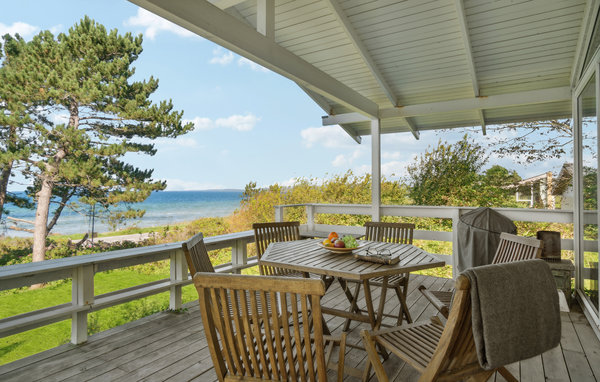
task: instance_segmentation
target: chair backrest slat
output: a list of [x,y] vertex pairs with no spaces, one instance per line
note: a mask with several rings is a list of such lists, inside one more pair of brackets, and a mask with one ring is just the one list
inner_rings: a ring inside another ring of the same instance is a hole
[[308,381],[326,381],[327,377],[325,360],[322,319],[320,300],[325,292],[324,283],[320,280],[260,276],[216,274],[199,272],[193,277],[199,296],[201,312],[207,340],[217,375],[221,382],[228,377],[232,379],[254,378],[267,380]]
[[[257,249],[258,258],[260,259],[267,248],[272,242],[278,242],[300,240],[299,225],[301,224],[297,221],[291,222],[254,223],[252,227],[254,231],[255,241]],[[259,270],[261,275],[279,275],[288,273],[288,271],[281,269],[277,269],[270,267],[259,265]]]
[[387,242],[401,244],[412,244],[415,225],[411,223],[398,223],[376,222],[366,222],[365,225],[366,229],[365,238],[367,240],[374,241]]
[[185,255],[188,268],[192,277],[198,272],[215,272],[214,268],[211,262],[205,245],[203,239],[203,233],[198,233],[188,240],[182,243],[182,249]]
[[543,241],[534,238],[518,236],[503,232],[500,236],[500,242],[491,264],[498,264],[516,261],[527,260],[538,258],[541,258],[541,255],[543,247]]

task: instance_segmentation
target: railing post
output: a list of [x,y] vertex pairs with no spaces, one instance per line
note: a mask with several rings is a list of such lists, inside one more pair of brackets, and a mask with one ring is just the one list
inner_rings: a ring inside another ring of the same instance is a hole
[[[91,305],[94,301],[94,265],[85,265],[77,267],[73,270],[72,279],[72,305],[80,307],[81,306]],[[87,317],[88,313],[86,309],[72,314],[71,342],[74,344],[80,344],[87,341]]]
[[310,232],[315,230],[315,225],[314,216],[315,206],[311,204],[307,204],[305,207],[306,211],[307,221],[307,230]]
[[275,206],[275,222],[283,222],[284,220],[284,207],[282,206]]
[[[187,279],[188,275],[188,271],[187,264],[185,260],[185,256],[182,249],[179,249],[172,252],[170,256],[170,278],[171,282],[183,281]],[[182,285],[174,285],[170,287],[170,295],[169,308],[172,310],[177,310],[182,308]]]
[[234,269],[234,272],[238,274],[241,273],[241,269],[235,269],[238,266],[242,266],[247,264],[247,245],[245,241],[237,239],[232,247],[232,257],[231,261]]
[[461,214],[460,208],[455,208],[452,214],[452,272],[454,280],[458,276],[458,272],[456,267],[458,256],[458,225]]

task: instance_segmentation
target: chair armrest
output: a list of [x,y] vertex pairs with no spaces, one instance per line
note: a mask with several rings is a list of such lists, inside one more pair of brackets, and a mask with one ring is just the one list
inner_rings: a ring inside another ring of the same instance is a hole
[[421,284],[418,289],[431,304],[446,318],[448,318],[449,312],[449,305],[448,301],[450,301],[452,296],[452,292],[448,291],[441,291],[433,292],[427,289]]

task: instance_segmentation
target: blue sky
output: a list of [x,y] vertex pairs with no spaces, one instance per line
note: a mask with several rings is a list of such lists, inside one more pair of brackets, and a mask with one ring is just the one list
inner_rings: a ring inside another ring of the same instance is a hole
[[[157,143],[158,153],[154,156],[129,156],[127,161],[142,168],[154,168],[154,178],[167,180],[168,190],[192,190],[222,188],[241,188],[252,180],[263,186],[275,183],[287,184],[295,177],[325,177],[346,172],[349,168],[358,174],[371,171],[370,137],[365,137],[359,146],[337,126],[321,127],[322,110],[292,82],[144,10],[124,0],[91,1],[86,0],[50,2],[44,1],[22,0],[4,3],[0,19],[0,35],[19,33],[28,40],[41,30],[49,29],[55,33],[65,32],[86,14],[109,29],[144,34],[143,52],[135,64],[137,80],[153,75],[161,81],[153,100],[172,99],[177,110],[185,110],[184,118],[195,123],[195,131],[173,140],[162,139]],[[410,133],[383,135],[382,140],[382,173],[389,178],[404,176],[406,164],[442,138],[450,142],[460,139],[465,131],[457,130],[450,133],[423,132],[417,142]],[[496,163],[518,171],[523,178],[546,171],[558,172],[563,161],[559,159],[528,167],[518,166],[509,159],[491,159],[490,165]],[[13,190],[24,189],[23,185],[12,185]],[[484,141],[480,133],[472,136]]]

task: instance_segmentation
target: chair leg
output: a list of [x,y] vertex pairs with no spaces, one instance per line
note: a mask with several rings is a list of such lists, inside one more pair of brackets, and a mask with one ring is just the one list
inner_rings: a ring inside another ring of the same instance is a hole
[[341,335],[340,346],[338,360],[338,368],[337,373],[338,375],[337,380],[338,382],[342,382],[344,378],[344,371],[345,355],[346,341],[347,333],[343,332]]
[[492,371],[486,371],[470,377],[465,380],[468,382],[485,382],[493,375],[495,371],[491,370]]
[[504,367],[501,367],[497,369],[498,373],[499,373],[505,378],[507,382],[518,382],[518,381],[514,375]]
[[366,361],[365,370],[363,376],[362,381],[365,382],[369,379],[371,366],[373,368],[379,382],[386,382],[389,380],[381,362],[379,358],[379,354],[375,347],[375,342],[367,330],[361,330],[361,336],[368,356]]

